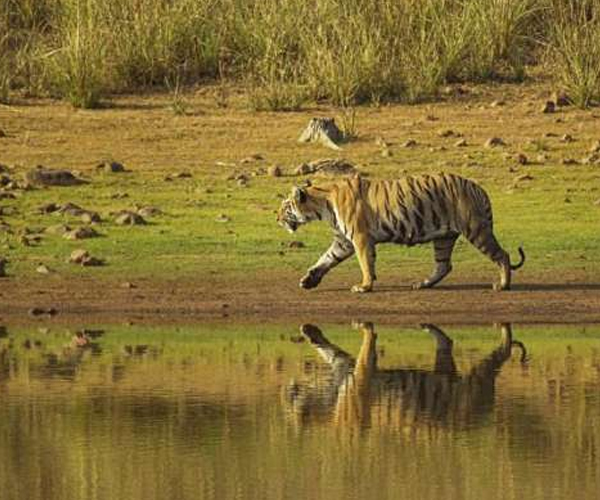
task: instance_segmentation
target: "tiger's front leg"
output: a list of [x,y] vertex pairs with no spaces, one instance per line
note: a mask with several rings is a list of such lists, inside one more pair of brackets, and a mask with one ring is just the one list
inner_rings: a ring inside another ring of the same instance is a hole
[[328,249],[308,271],[306,275],[301,278],[299,286],[305,289],[309,289],[317,287],[323,278],[329,271],[354,254],[354,247],[351,241],[340,235],[336,235],[333,242]]
[[363,278],[361,284],[355,285],[350,290],[355,293],[363,293],[370,292],[373,286],[373,282],[376,280],[375,267],[376,253],[374,244],[368,236],[359,235],[355,237],[354,245],[361,270]]

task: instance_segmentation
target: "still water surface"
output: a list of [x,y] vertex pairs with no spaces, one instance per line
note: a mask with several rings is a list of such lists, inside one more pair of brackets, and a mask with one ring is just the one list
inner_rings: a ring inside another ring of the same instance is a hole
[[600,326],[542,326],[448,327],[428,325],[421,329],[372,325],[307,325],[303,327],[222,324],[180,328],[107,327],[78,334],[64,328],[0,329],[0,500],[151,499],[512,499],[597,499],[600,491]]

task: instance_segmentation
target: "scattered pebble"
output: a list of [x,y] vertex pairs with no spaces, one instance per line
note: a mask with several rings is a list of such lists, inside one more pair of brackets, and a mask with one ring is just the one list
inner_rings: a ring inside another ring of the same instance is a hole
[[600,151],[600,141],[596,140],[598,141],[595,141],[591,147],[590,146],[589,152],[593,154],[594,153],[599,153]]
[[245,164],[264,160],[264,157],[260,154],[256,153],[256,154],[251,155],[240,160],[240,163]]
[[63,238],[69,240],[78,240],[96,237],[99,235],[93,228],[89,227],[80,227],[69,231],[68,231],[63,234]]
[[560,139],[561,142],[568,143],[574,142],[574,138],[569,134],[564,134]]
[[491,107],[501,107],[505,105],[505,101],[501,100],[496,100],[491,103]]
[[443,138],[454,137],[460,137],[463,135],[451,129],[442,129],[437,132],[438,136]]
[[47,227],[44,231],[45,233],[53,235],[62,235],[66,233],[72,229],[68,226],[63,224],[56,224],[58,225],[54,225]]
[[554,91],[552,94],[551,100],[559,106],[569,106],[572,102],[569,96],[563,91]]
[[51,273],[51,269],[46,266],[47,265],[41,264],[36,267],[36,271],[37,273],[46,275]]
[[87,211],[83,211],[85,212],[81,214],[81,221],[86,224],[99,223],[101,222],[101,218],[99,214],[97,212]]
[[528,157],[524,154],[523,153],[519,153],[516,157],[516,160],[518,164],[523,165],[527,165],[529,162]]
[[221,214],[217,216],[215,220],[218,222],[224,222],[222,223],[230,222],[231,219],[226,215],[225,214]]
[[523,181],[529,181],[534,179],[534,177],[532,175],[528,174],[523,174],[516,177],[515,177],[514,181],[515,183]]
[[135,212],[129,211],[121,211],[116,214],[115,221],[116,224],[124,226],[125,225],[142,225],[147,224],[145,220],[142,216]]
[[29,314],[29,315],[34,317],[44,315],[54,316],[59,312],[54,308],[47,308],[35,307],[28,310]]
[[563,158],[561,162],[564,165],[576,165],[580,163],[575,159],[571,158]]
[[466,139],[462,138],[460,139],[454,143],[454,146],[457,147],[465,147],[468,145]]
[[145,206],[137,209],[137,214],[144,218],[149,217],[157,216],[163,214],[162,210],[157,207],[153,206]]
[[84,249],[77,249],[72,252],[68,261],[70,263],[79,264],[83,266],[98,266],[103,265],[104,262],[102,260],[92,256]]
[[294,240],[294,241],[289,242],[287,245],[288,248],[297,249],[305,248],[306,245],[301,241]]
[[549,114],[554,113],[556,109],[556,104],[552,101],[546,101],[544,105],[542,106],[541,111],[542,113]]
[[51,169],[41,166],[37,166],[36,168],[31,170],[26,173],[25,177],[28,182],[34,185],[45,186],[70,186],[84,184],[88,182],[75,176],[73,173],[67,170],[61,170]]
[[281,167],[277,165],[274,165],[269,167],[267,172],[269,176],[274,177],[281,177],[282,175],[282,171]]
[[409,139],[403,143],[402,144],[401,146],[405,148],[411,148],[417,146],[417,141],[413,139]]
[[122,173],[127,171],[124,166],[124,165],[118,162],[114,161],[104,161],[96,165],[96,170],[101,170],[106,172],[117,173]]
[[504,146],[506,145],[502,138],[496,137],[490,137],[484,144],[485,148],[490,148]]
[[179,172],[171,174],[169,174],[163,179],[166,181],[172,181],[178,179],[183,179],[192,178],[192,174],[189,172],[182,171],[184,172]]
[[121,283],[120,287],[122,288],[129,289],[133,289],[138,287],[136,285],[132,283],[127,281],[128,282],[125,282]]

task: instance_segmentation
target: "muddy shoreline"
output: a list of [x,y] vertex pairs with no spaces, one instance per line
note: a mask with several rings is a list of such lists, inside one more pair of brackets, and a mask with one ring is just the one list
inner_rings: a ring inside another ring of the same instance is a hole
[[600,323],[600,285],[583,283],[518,283],[509,292],[494,292],[487,283],[463,283],[449,284],[432,290],[412,291],[406,284],[387,282],[370,294],[354,296],[342,283],[332,282],[308,292],[300,289],[291,281],[277,280],[254,283],[225,281],[173,282],[136,281],[132,288],[124,287],[123,283],[88,280],[69,280],[53,279],[43,283],[38,280],[26,281],[9,278],[2,280],[0,292],[0,323],[5,324],[20,324],[45,322],[78,324],[131,322],[148,324],[228,321],[292,323],[314,321],[341,323],[356,319],[392,324],[417,324],[425,322],[448,324],[487,324],[497,322],[536,323]]

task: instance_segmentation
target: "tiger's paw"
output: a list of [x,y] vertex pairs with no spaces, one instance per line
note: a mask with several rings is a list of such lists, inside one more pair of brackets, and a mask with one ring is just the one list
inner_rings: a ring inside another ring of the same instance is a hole
[[304,289],[311,289],[317,287],[321,281],[321,277],[318,274],[309,272],[304,276],[300,279],[299,286]]
[[510,286],[505,284],[495,283],[493,285],[493,290],[497,292],[501,291],[505,291],[510,290]]
[[351,288],[351,292],[356,293],[364,293],[371,292],[372,290],[372,285],[355,285]]

